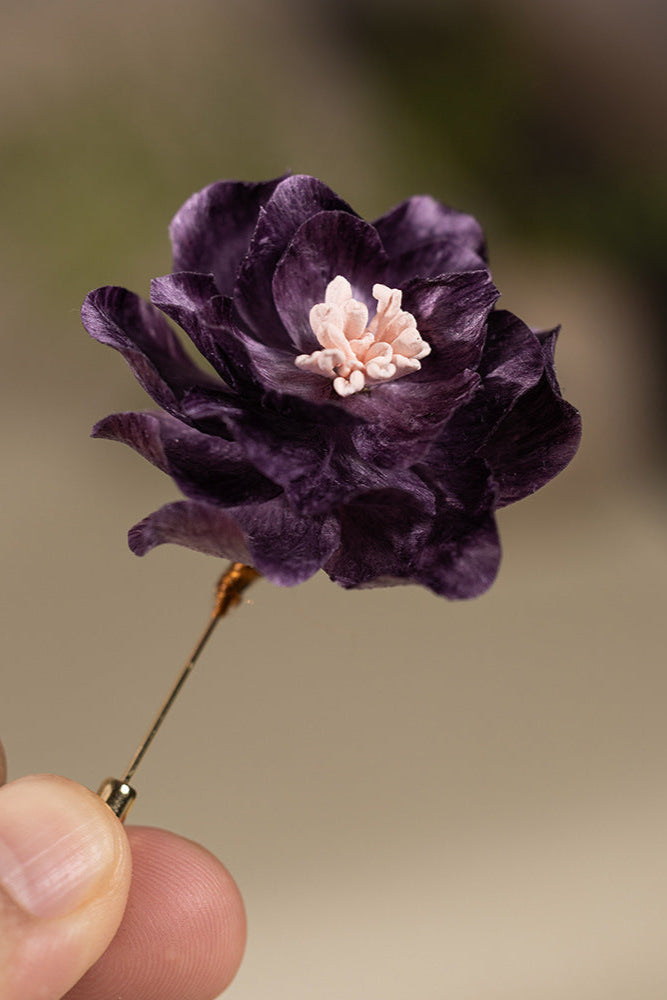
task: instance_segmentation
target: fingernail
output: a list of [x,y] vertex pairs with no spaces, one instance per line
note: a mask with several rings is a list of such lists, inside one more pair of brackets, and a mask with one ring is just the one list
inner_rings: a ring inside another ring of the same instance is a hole
[[22,778],[0,789],[0,883],[20,907],[37,917],[50,918],[62,916],[73,911],[109,879],[117,862],[118,840],[96,798],[74,783],[50,776]]

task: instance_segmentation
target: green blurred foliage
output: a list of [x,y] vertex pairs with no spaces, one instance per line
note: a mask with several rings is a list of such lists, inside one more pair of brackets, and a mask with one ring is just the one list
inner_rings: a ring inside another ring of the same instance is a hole
[[[488,204],[494,220],[512,239],[558,247],[564,251],[584,245],[633,269],[664,272],[664,242],[667,231],[667,190],[664,159],[647,163],[639,149],[634,160],[622,147],[600,142],[599,130],[589,129],[566,84],[567,58],[563,58],[558,72],[553,72],[558,53],[546,60],[545,41],[534,38],[512,6],[475,2],[420,6],[389,4],[378,18],[377,9],[363,2],[345,0],[331,19],[366,70],[369,84],[380,93],[387,112],[388,132],[400,140],[391,158],[392,167],[404,176],[414,175],[417,163],[427,186],[445,200],[452,196],[443,187],[443,165],[449,186],[461,191],[470,202]],[[622,144],[623,122],[617,119],[618,139]]]
[[[5,279],[52,317],[76,306],[89,288],[106,283],[126,284],[145,294],[150,276],[170,269],[167,220],[190,193],[218,177],[267,178],[289,170],[319,174],[364,214],[372,216],[415,191],[427,191],[483,219],[494,255],[503,240],[567,254],[585,251],[637,275],[662,322],[666,268],[663,248],[667,226],[664,144],[656,128],[655,155],[651,157],[651,135],[634,156],[626,140],[631,94],[624,110],[608,107],[594,128],[579,102],[567,62],[576,56],[522,22],[521,5],[486,2],[401,3],[352,0],[314,4],[299,0],[214,3],[206,0],[166,7],[155,0],[110,5],[64,0],[57,5],[8,5],[0,48],[4,114],[0,135],[0,258]],[[665,337],[654,347],[665,356]]]

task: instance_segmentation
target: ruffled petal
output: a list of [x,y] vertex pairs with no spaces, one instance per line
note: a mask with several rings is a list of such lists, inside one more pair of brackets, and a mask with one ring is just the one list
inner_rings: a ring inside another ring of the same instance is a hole
[[484,270],[485,266],[484,258],[467,246],[445,240],[437,240],[421,244],[389,259],[385,282],[391,286],[401,286],[413,278],[433,278],[450,273]]
[[244,562],[253,566],[275,584],[289,586],[303,582],[318,571],[338,545],[339,533],[338,524],[333,517],[303,518],[293,512],[281,497],[263,504],[250,504],[227,510],[206,503],[183,501],[166,505],[137,524],[129,532],[129,547],[138,555],[143,555],[159,544],[174,543],[202,552]]
[[116,413],[99,422],[92,431],[94,437],[118,441],[127,444],[171,477],[176,484],[187,497],[225,507],[233,506],[251,501],[261,501],[273,498],[281,492],[280,487],[266,478],[246,460],[242,449],[238,444],[194,430],[178,420],[164,413]]
[[212,184],[188,199],[172,220],[169,231],[172,243],[175,271],[190,271],[212,274],[219,294],[232,295],[238,269],[246,253],[261,210],[283,178],[261,183],[250,183],[223,181]]
[[346,402],[347,411],[363,419],[354,432],[355,446],[364,458],[384,467],[395,466],[404,467],[425,460],[424,455],[433,443],[437,442],[457,415],[476,395],[482,380],[476,369],[485,344],[488,315],[497,297],[497,292],[486,270],[464,274],[450,274],[435,280],[415,280],[406,286],[404,305],[415,317],[421,336],[432,346],[431,354],[423,359],[421,369],[402,379],[373,387],[369,392],[352,396]]
[[151,302],[163,312],[175,319],[196,343],[195,337],[204,317],[209,313],[212,300],[218,298],[220,294],[212,275],[194,272],[175,272],[151,280]]
[[[479,369],[490,392],[502,407],[536,384],[545,368],[546,357],[537,335],[520,319],[508,311],[499,310],[490,315],[484,353]],[[507,398],[500,402],[502,396]]]
[[189,358],[163,316],[155,307],[123,288],[107,286],[91,292],[85,299],[81,313],[83,323],[90,335],[101,342],[113,347],[122,354],[141,385],[162,408],[176,415],[180,415],[180,399],[194,385],[202,388],[220,385],[219,381],[205,373]]
[[521,499],[535,492],[563,470],[575,455],[581,438],[581,417],[575,408],[561,398],[560,392],[555,392],[546,373],[534,388],[522,395],[485,444],[481,452],[490,467],[498,489],[497,507],[503,506]]
[[484,234],[478,222],[472,216],[455,210],[429,196],[419,195],[410,198],[398,205],[373,223],[379,234],[390,258],[394,258],[425,244],[437,241],[448,244],[461,248],[462,258],[465,250],[471,250],[484,260],[486,253]]
[[244,535],[237,521],[230,512],[206,503],[191,501],[179,501],[162,507],[131,528],[128,534],[129,549],[141,557],[160,544],[173,543],[207,554],[251,564],[251,558]]
[[301,226],[276,267],[272,285],[274,301],[281,319],[297,351],[307,353],[320,347],[310,325],[309,316],[312,306],[325,301],[327,286],[336,276],[341,275],[349,281],[354,299],[364,302],[373,313],[377,304],[372,295],[373,284],[384,281],[386,257],[377,233],[370,225],[357,217],[341,211],[320,212]]
[[492,313],[489,317],[483,355],[478,369],[482,378],[481,388],[454,416],[439,438],[433,457],[433,463],[440,466],[443,454],[449,455],[449,461],[462,462],[478,452],[499,423],[522,395],[537,384],[545,371],[545,354],[537,336],[519,319],[508,311],[500,310]]
[[422,551],[414,580],[440,595],[450,599],[469,599],[480,595],[488,589],[496,578],[501,558],[501,547],[495,519],[488,512],[476,518],[470,518],[445,508],[434,521],[431,533]]
[[452,512],[456,516],[463,515],[474,519],[485,512],[494,510],[497,504],[497,488],[487,463],[481,457],[473,456],[452,455],[443,446],[439,451],[435,447],[428,452],[428,465],[418,465],[418,470],[426,482],[431,485],[437,498],[439,508]]
[[296,585],[312,577],[328,560],[339,544],[339,525],[336,517],[329,515],[318,517],[301,515],[294,511],[283,496],[260,505],[249,505],[236,509],[235,514],[247,540],[252,563],[259,571],[275,584],[286,586]]
[[234,409],[227,407],[224,418],[234,437],[242,446],[247,459],[266,476],[282,486],[292,505],[302,513],[316,514],[331,509],[351,493],[374,488],[382,478],[381,473],[360,459],[352,445],[350,432],[355,420],[341,408],[333,405],[316,405],[291,397],[267,394],[261,407],[253,408],[241,405]]
[[355,447],[364,460],[385,468],[405,468],[420,462],[455,414],[474,394],[480,384],[480,377],[474,370],[466,369],[453,377],[439,382],[419,383],[415,375],[393,382],[373,387],[370,392],[351,397],[348,403],[348,412],[363,418],[352,431]]
[[410,377],[412,381],[425,382],[447,379],[467,368],[477,367],[484,347],[488,317],[499,295],[487,270],[447,274],[435,279],[413,279],[406,284],[403,291],[403,308],[414,316],[421,336],[431,347],[431,354],[423,360],[421,370]]
[[300,226],[311,217],[322,211],[340,211],[356,215],[347,203],[321,182],[312,177],[298,175],[287,178],[279,183],[270,199],[260,213],[256,229],[239,273],[234,297],[241,315],[251,329],[267,344],[289,348],[291,343],[273,303],[272,290],[273,275],[277,264]]
[[417,568],[420,553],[429,534],[432,518],[411,494],[388,488],[363,496],[341,508],[341,546],[324,568],[332,580],[346,588],[381,586],[410,581]]
[[233,305],[230,299],[219,296],[211,276],[192,273],[177,273],[154,279],[151,283],[151,301],[182,327],[200,352],[230,388],[247,394],[256,380],[253,359],[249,350],[249,343],[253,341],[238,325]]
[[197,348],[234,392],[242,394],[247,403],[268,390],[293,394],[315,401],[327,401],[332,395],[329,383],[317,376],[300,371],[294,364],[295,352],[265,346],[247,332],[232,300],[210,292],[214,289],[210,276],[188,273],[177,273],[154,279],[151,285],[151,296],[153,303],[174,320],[184,329]]
[[534,331],[536,337],[541,347],[544,361],[544,369],[548,380],[553,390],[560,396],[560,388],[557,379],[555,369],[555,349],[560,329],[560,325],[559,327],[544,331]]

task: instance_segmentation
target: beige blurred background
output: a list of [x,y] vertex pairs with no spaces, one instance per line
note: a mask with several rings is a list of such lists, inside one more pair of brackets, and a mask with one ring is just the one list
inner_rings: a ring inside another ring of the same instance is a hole
[[367,1000],[663,1000],[667,993],[667,830],[664,636],[667,540],[664,512],[665,244],[664,11],[648,0],[473,3],[373,0],[327,2],[91,0],[1,0],[0,5],[0,465],[2,482],[0,603],[4,646],[0,722],[13,777],[36,770],[61,772],[94,787],[109,773],[119,774],[207,616],[217,561],[172,546],[138,561],[125,546],[126,529],[176,493],[169,481],[127,449],[87,438],[92,422],[111,411],[147,405],[120,357],[87,339],[78,322],[79,305],[89,288],[113,282],[147,294],[149,279],[170,269],[166,224],[189,193],[220,177],[264,179],[288,170],[318,174],[370,219],[413,192],[427,191],[483,219],[504,303],[534,325],[564,324],[558,358],[563,390],[584,412],[584,444],[571,469],[541,493],[500,515],[506,557],[491,593],[473,603],[450,604],[416,588],[346,594],[322,576],[292,591],[257,584],[250,602],[225,623],[137,777],[136,822],[167,826],[205,844],[229,864],[246,898],[251,932],[246,960],[228,995],[235,1000]]

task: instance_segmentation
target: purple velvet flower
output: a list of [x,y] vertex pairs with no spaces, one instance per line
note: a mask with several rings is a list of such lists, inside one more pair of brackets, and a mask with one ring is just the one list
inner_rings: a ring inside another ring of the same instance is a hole
[[[485,262],[484,238],[477,221],[426,196],[413,197],[369,224],[321,182],[308,176],[291,176],[264,183],[216,182],[188,200],[171,223],[175,273],[152,281],[151,305],[123,288],[103,287],[88,295],[81,314],[90,335],[120,351],[160,411],[111,415],[96,426],[93,435],[127,443],[172,478],[187,499],[164,506],[130,529],[130,547],[139,555],[166,541],[251,564],[275,583],[291,586],[323,569],[344,588],[417,582],[448,598],[471,598],[490,587],[501,557],[494,510],[536,491],[570,461],[580,440],[580,415],[561,397],[552,363],[556,332],[534,333],[513,314],[493,309],[498,295]],[[209,364],[205,372],[186,353],[164,315],[177,322]]]

